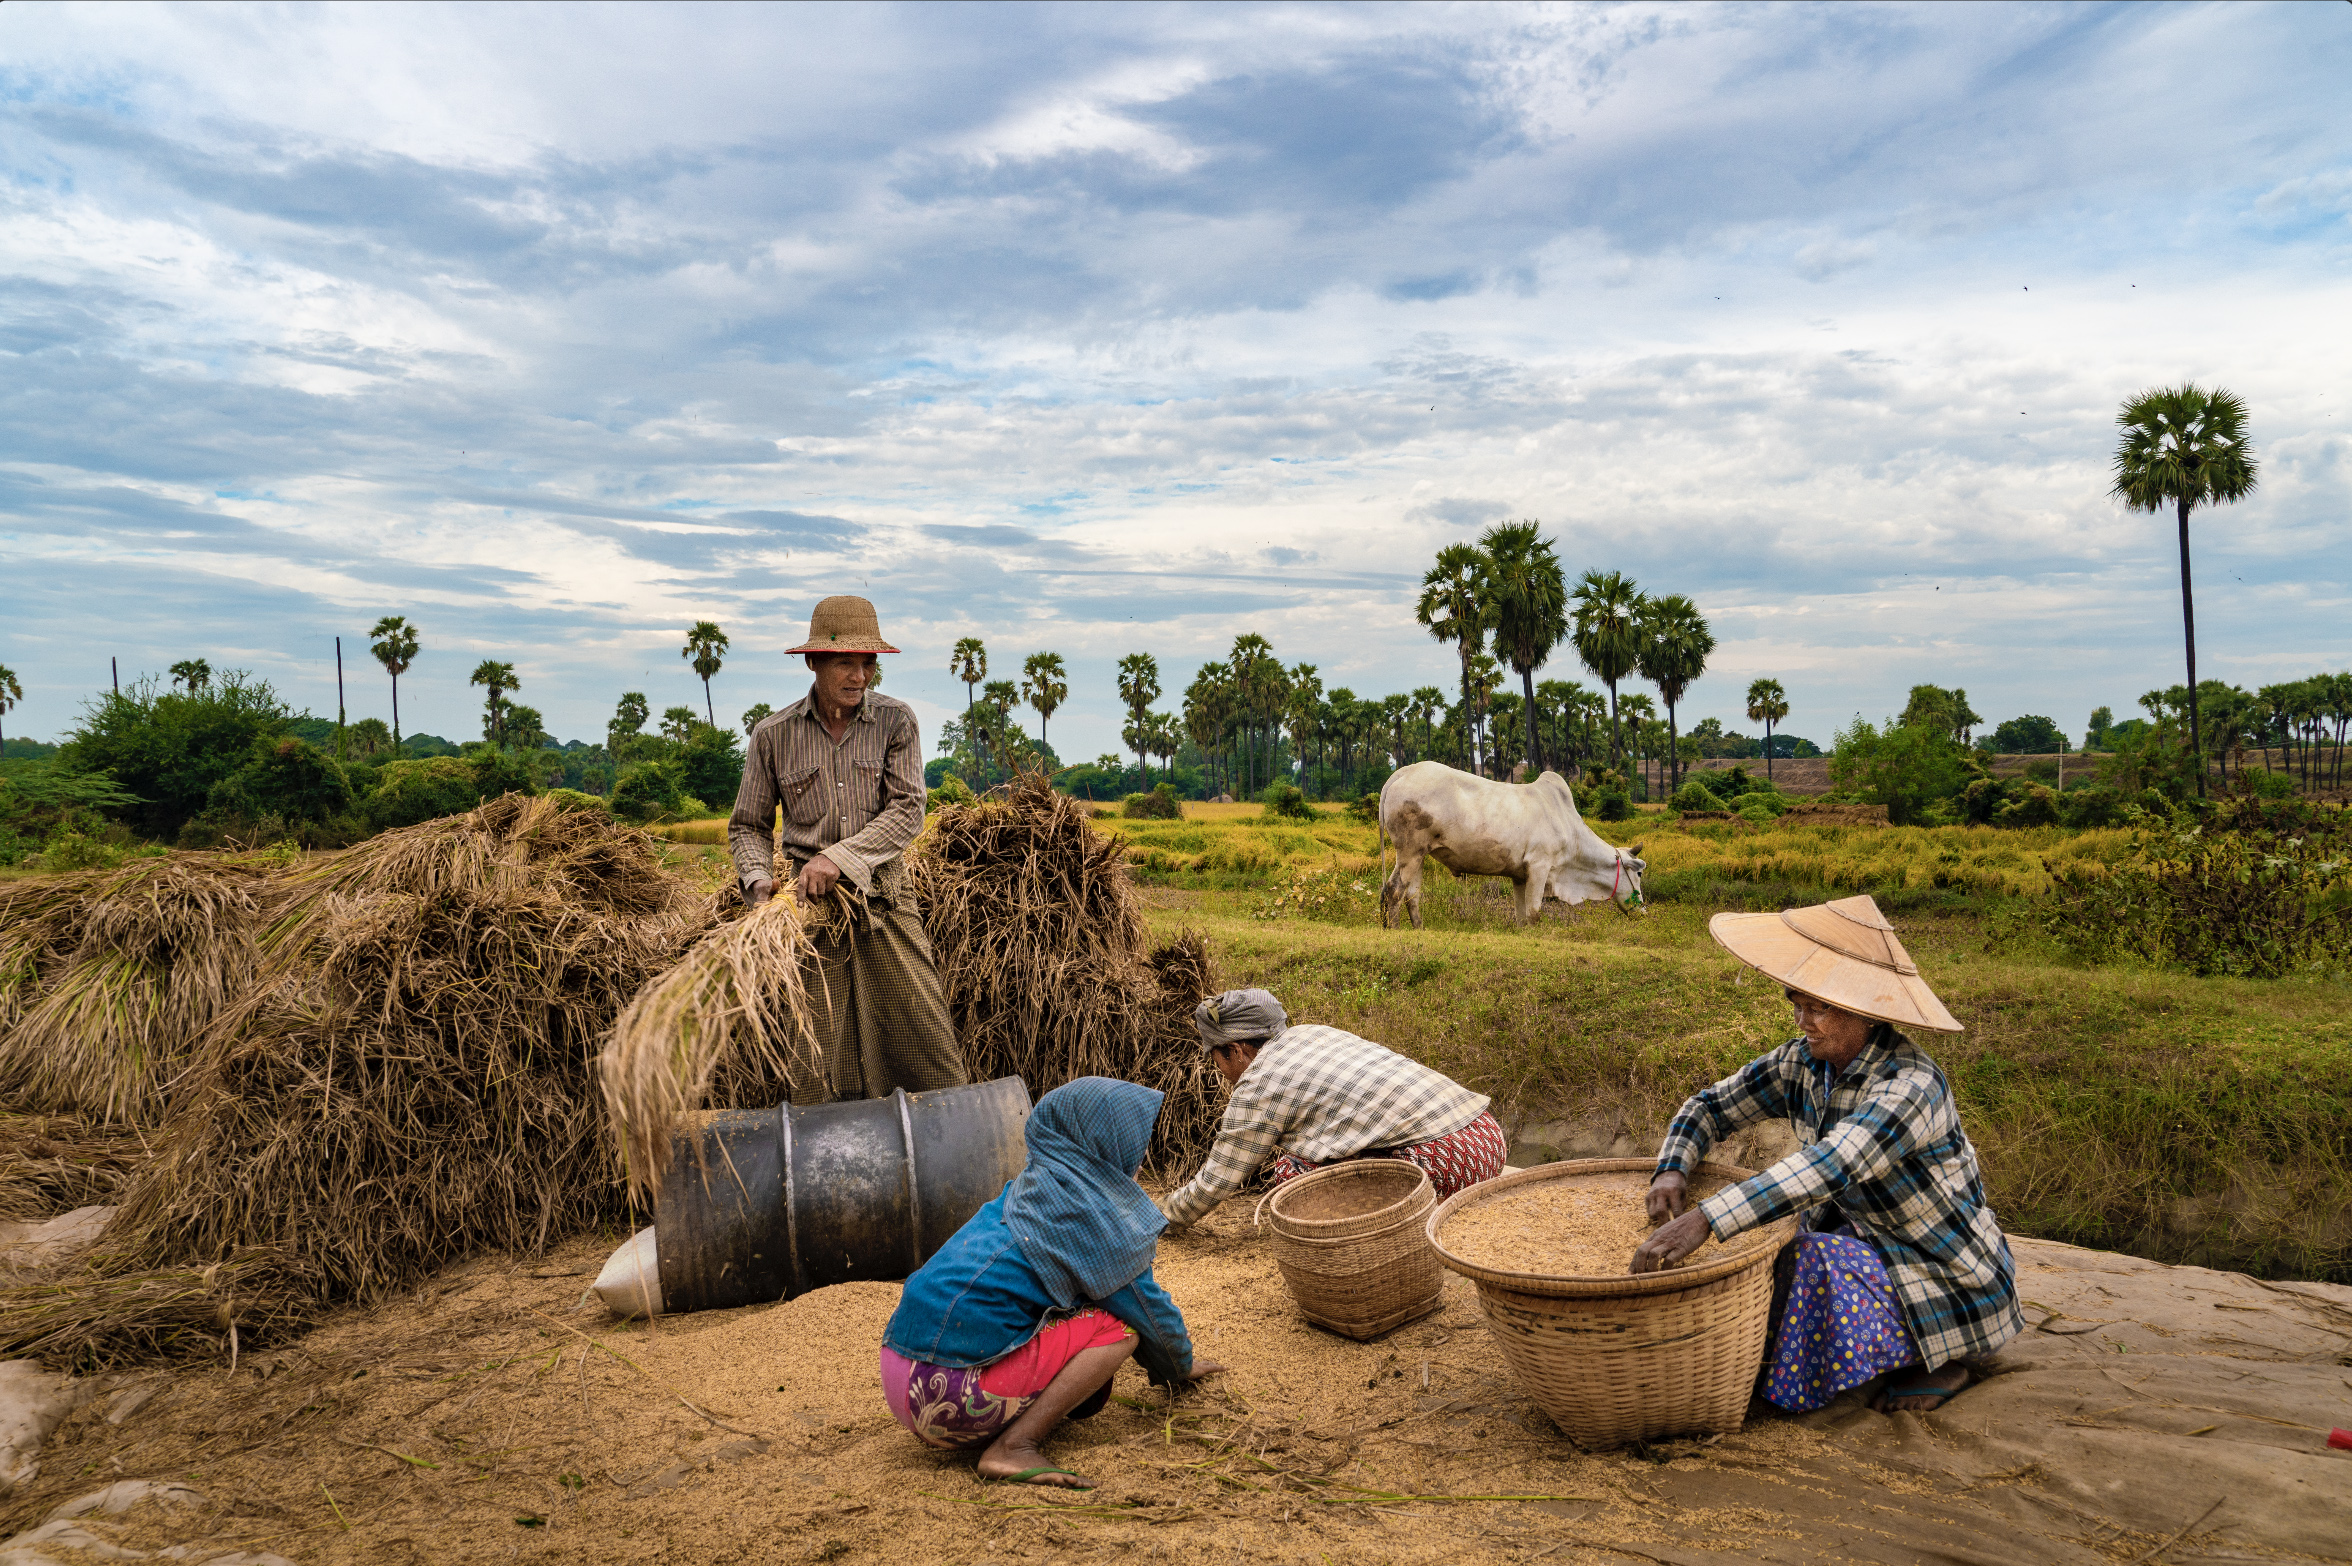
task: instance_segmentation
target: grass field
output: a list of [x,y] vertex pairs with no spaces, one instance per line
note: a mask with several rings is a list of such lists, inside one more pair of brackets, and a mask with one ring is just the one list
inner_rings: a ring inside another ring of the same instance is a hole
[[[1126,843],[1158,933],[1203,929],[1225,985],[1264,984],[1296,1017],[1349,1027],[1436,1063],[1523,1116],[1620,1125],[1636,1145],[1652,1146],[1681,1097],[1791,1034],[1783,997],[1712,945],[1704,921],[1723,907],[1776,906],[1869,890],[1899,922],[1906,943],[1968,1032],[1923,1040],[1951,1076],[2004,1220],[2029,1234],[2272,1275],[2352,1279],[2352,991],[2338,979],[2226,980],[2133,966],[2085,968],[1989,940],[2000,906],[2048,887],[2047,862],[2111,859],[2128,848],[2128,832],[1669,823],[1655,817],[1595,826],[1610,841],[1643,844],[1652,906],[1642,915],[1552,906],[1534,927],[1514,928],[1501,881],[1459,882],[1432,866],[1423,932],[1380,930],[1375,831],[1335,813],[1311,823],[1270,822],[1256,805],[1189,805],[1181,822],[1098,820]],[[723,822],[668,829],[685,842],[719,842]]]

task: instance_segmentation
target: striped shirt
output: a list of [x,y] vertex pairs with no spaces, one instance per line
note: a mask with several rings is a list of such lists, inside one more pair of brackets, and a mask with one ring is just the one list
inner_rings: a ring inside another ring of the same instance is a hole
[[812,693],[763,720],[752,731],[749,754],[729,826],[729,845],[739,879],[746,891],[756,880],[776,880],[774,856],[778,841],[795,866],[821,852],[861,892],[872,893],[874,873],[902,853],[922,828],[926,801],[917,720],[907,704],[871,691],[866,693],[838,744],[823,724]]
[[1280,1149],[1310,1163],[1323,1163],[1376,1149],[1390,1149],[1433,1140],[1462,1129],[1487,1109],[1489,1100],[1405,1056],[1344,1031],[1322,1025],[1296,1025],[1268,1039],[1231,1090],[1215,1142],[1201,1170],[1187,1184],[1159,1201],[1171,1224],[1191,1224],[1238,1190]]
[[1876,1025],[1863,1050],[1842,1072],[1814,1060],[1799,1037],[1685,1101],[1660,1150],[1656,1172],[1693,1171],[1711,1146],[1751,1123],[1786,1119],[1802,1146],[1770,1168],[1697,1204],[1716,1236],[1725,1238],[1810,1207],[1806,1227],[1817,1227],[1827,1200],[1884,1259],[1923,1363],[1932,1370],[1966,1356],[1989,1354],[2022,1330],[2013,1258],[1985,1196],[1975,1150],[1961,1127],[1949,1084],[1937,1064],[1897,1030]]

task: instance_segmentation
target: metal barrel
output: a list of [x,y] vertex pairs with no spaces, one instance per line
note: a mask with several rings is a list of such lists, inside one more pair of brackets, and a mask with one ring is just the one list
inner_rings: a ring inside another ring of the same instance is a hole
[[855,1280],[897,1281],[910,1275],[1020,1171],[1030,1098],[1020,1077],[1003,1077],[990,1082],[910,1095],[899,1089],[887,1098],[713,1113],[694,1136],[678,1136],[655,1218],[662,1309],[672,1313],[786,1299],[826,1285]]

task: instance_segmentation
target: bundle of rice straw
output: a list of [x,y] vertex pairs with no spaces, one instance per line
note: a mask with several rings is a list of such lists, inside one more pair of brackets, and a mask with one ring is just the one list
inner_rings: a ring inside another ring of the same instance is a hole
[[113,1204],[133,1171],[143,1162],[147,1151],[140,1133],[123,1125],[97,1125],[73,1115],[16,1115],[0,1112],[0,1220],[29,1220],[49,1217],[77,1207]]
[[623,1209],[621,1188],[602,1145],[592,1062],[607,1030],[636,990],[673,963],[713,919],[709,901],[663,870],[652,840],[596,811],[567,811],[557,800],[508,795],[468,813],[385,834],[320,864],[283,871],[279,912],[257,943],[255,979],[199,1041],[156,1142],[80,1279],[0,1293],[0,1356],[35,1348],[100,1361],[201,1338],[200,1324],[288,1330],[323,1301],[372,1297],[413,1283],[442,1262],[478,1249],[526,1250]]
[[190,1045],[253,981],[255,935],[270,906],[270,883],[264,868],[232,856],[178,853],[132,861],[117,869],[69,873],[0,890],[0,1102],[22,1110],[68,1112],[150,1126],[163,1118],[168,1086],[184,1065]]
[[974,1081],[1019,1074],[1034,1097],[1078,1076],[1101,1075],[1135,1081],[1167,1094],[1153,1145],[1152,1163],[1162,1171],[1190,1173],[1214,1138],[1217,1081],[1197,1042],[1189,1016],[1210,985],[1205,944],[1196,932],[1152,952],[1119,844],[1090,826],[1085,806],[1053,791],[1043,778],[1029,773],[1008,786],[1002,797],[938,810],[909,853],[909,875],[950,1001],[963,1054]]
[[823,1071],[810,1028],[802,959],[809,929],[846,913],[833,898],[816,914],[781,896],[742,917],[728,920],[701,938],[670,971],[640,993],[618,1020],[598,1066],[605,1109],[632,1194],[649,1206],[657,1199],[671,1159],[673,1134],[680,1117],[711,1102],[757,1106],[804,1099]]

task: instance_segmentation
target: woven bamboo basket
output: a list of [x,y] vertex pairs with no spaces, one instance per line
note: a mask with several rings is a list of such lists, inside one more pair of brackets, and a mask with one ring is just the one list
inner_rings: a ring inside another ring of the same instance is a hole
[[1351,1338],[1365,1340],[1438,1309],[1445,1277],[1425,1227],[1436,1202],[1429,1176],[1415,1165],[1397,1160],[1373,1159],[1331,1165],[1278,1186],[1259,1206],[1270,1223],[1275,1261],[1306,1319]]
[[[1516,1379],[1567,1437],[1588,1448],[1741,1428],[1766,1346],[1775,1256],[1796,1230],[1794,1217],[1739,1237],[1743,1245],[1725,1254],[1654,1274],[1570,1277],[1499,1271],[1468,1262],[1444,1249],[1446,1222],[1467,1209],[1539,1181],[1586,1180],[1639,1196],[1655,1167],[1649,1159],[1601,1159],[1557,1163],[1501,1177],[1462,1191],[1431,1212],[1426,1233],[1442,1265],[1475,1281],[1490,1330]],[[1711,1162],[1702,1165],[1693,1183],[1744,1180],[1753,1171]]]

